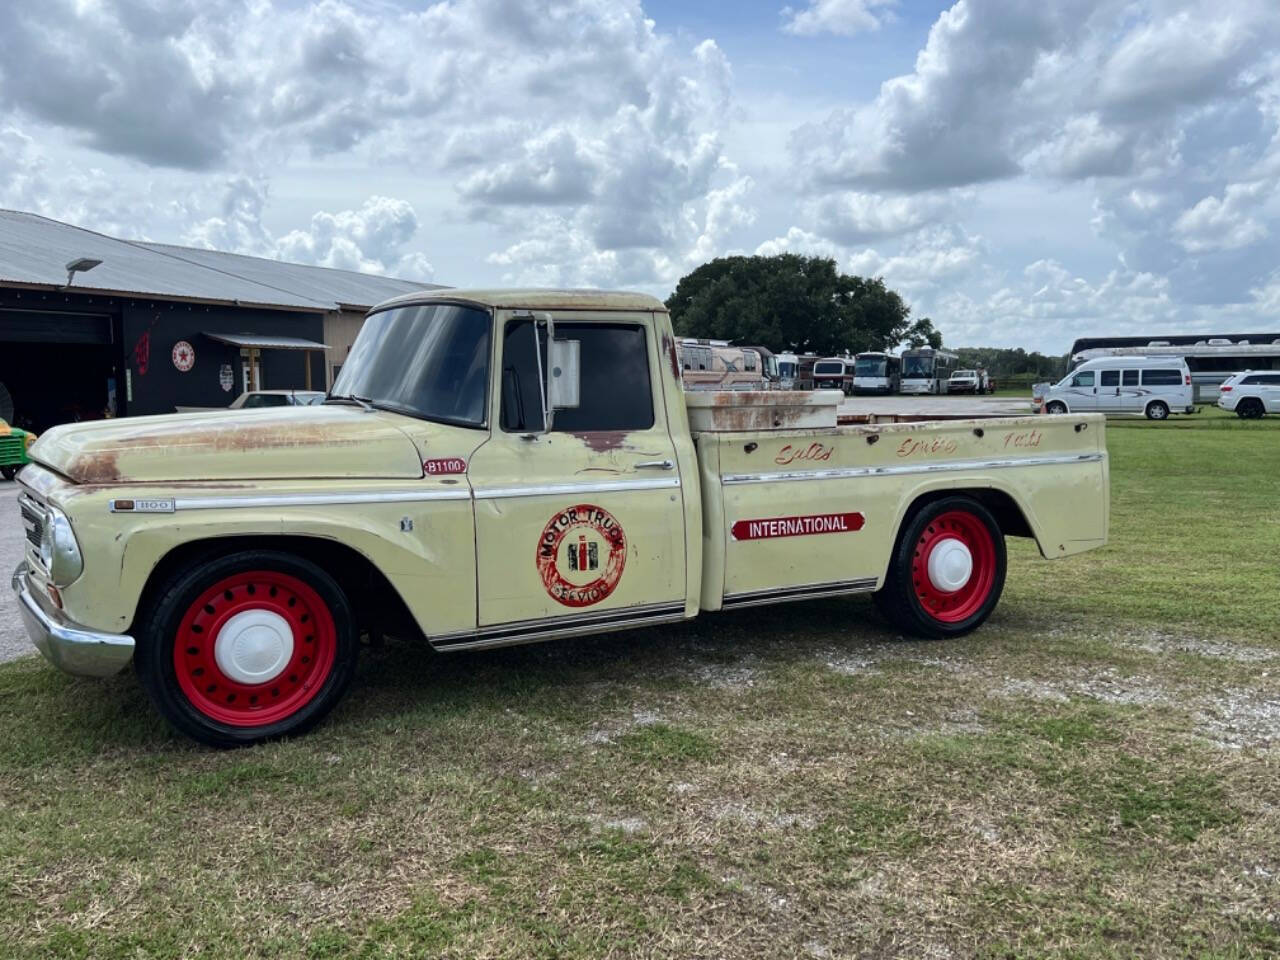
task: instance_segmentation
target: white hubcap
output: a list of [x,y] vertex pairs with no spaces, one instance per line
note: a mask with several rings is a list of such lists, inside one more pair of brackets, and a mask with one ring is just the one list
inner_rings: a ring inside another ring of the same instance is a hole
[[949,537],[938,542],[931,551],[928,562],[928,573],[931,583],[937,590],[948,593],[957,591],[967,584],[973,572],[973,560],[969,548],[960,540]]
[[278,614],[267,610],[255,609],[240,612],[231,617],[219,631],[214,644],[215,659],[219,668],[229,679],[247,685],[267,683],[282,674],[292,657],[294,646],[293,632],[287,620]]

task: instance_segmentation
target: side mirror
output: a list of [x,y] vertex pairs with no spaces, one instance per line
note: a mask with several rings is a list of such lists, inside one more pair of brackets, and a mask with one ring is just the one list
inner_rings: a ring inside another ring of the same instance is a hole
[[[524,434],[522,438],[530,440],[553,431],[555,409],[576,408],[579,404],[580,382],[580,340],[555,340],[554,318],[548,313],[532,314],[535,354],[538,376],[539,397],[541,401],[543,430]],[[538,326],[545,323],[547,334],[547,362],[544,375],[542,341]]]
[[579,406],[580,380],[580,340],[549,340],[548,373],[548,403],[553,414],[556,409],[575,408]]

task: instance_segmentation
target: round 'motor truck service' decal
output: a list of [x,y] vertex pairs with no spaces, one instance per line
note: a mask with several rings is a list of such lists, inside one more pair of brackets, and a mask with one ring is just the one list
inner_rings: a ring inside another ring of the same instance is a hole
[[544,527],[537,546],[536,564],[544,586],[550,596],[563,605],[571,607],[590,606],[606,598],[614,591],[622,575],[626,557],[626,537],[621,525],[607,510],[593,504],[579,504],[556,513]]

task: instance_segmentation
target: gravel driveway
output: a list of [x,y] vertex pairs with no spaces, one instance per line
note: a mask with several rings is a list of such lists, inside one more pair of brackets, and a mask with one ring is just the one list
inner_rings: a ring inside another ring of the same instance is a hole
[[17,483],[0,480],[0,662],[12,660],[22,656],[38,654],[26,634],[18,612],[16,602],[10,589],[10,577],[14,569],[22,559],[24,538],[17,507]]

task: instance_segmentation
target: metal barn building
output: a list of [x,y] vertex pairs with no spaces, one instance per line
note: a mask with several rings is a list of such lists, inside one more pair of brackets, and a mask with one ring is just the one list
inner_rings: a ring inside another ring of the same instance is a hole
[[173,412],[177,406],[225,407],[246,388],[327,388],[343,361],[368,308],[384,299],[434,285],[214,251],[118,239],[29,213],[0,210],[0,404],[9,393],[16,423],[40,431],[60,422]]

